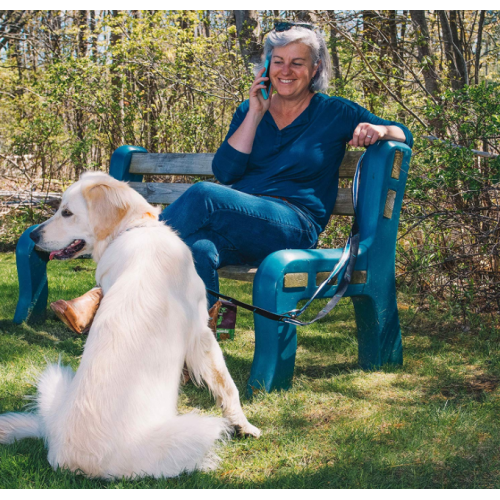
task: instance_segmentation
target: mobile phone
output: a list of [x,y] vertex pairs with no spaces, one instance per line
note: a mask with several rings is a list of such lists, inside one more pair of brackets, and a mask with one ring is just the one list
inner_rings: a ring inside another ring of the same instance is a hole
[[[269,80],[262,82],[263,87],[264,86],[261,90],[263,97],[267,100],[269,96],[272,92],[272,86],[270,78]],[[265,70],[262,76],[263,77],[268,77],[270,64],[271,64],[271,55],[270,55],[266,58],[265,65]]]

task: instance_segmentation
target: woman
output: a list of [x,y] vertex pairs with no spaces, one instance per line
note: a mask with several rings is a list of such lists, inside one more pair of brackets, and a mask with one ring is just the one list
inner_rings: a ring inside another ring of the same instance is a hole
[[[360,106],[348,100],[318,93],[327,88],[331,75],[331,64],[325,40],[311,25],[279,22],[266,38],[263,60],[270,56],[269,77],[263,77],[264,67],[260,69],[250,89],[249,98],[236,111],[225,140],[213,159],[213,172],[222,185],[205,182],[195,184],[161,214],[160,219],[175,229],[192,250],[197,270],[208,288],[218,291],[217,269],[224,266],[242,264],[258,265],[266,256],[275,251],[288,248],[306,249],[315,247],[319,236],[326,226],[335,203],[338,186],[338,171],[344,155],[346,144],[356,147],[373,145],[377,140],[393,140],[413,144],[412,135],[406,127],[398,123],[381,119]],[[275,93],[265,100],[262,93],[263,82],[270,80]],[[71,315],[76,304],[59,301],[64,312],[60,316]],[[95,306],[97,293],[93,292],[87,302]],[[90,317],[92,307],[85,305],[80,308]],[[216,299],[208,295],[209,306],[213,306]]]

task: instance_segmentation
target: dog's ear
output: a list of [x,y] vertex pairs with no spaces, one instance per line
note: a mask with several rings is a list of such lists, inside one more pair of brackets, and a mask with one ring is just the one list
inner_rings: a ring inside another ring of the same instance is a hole
[[104,240],[113,233],[126,214],[129,208],[129,204],[127,196],[127,186],[117,181],[112,182],[106,181],[102,182],[94,182],[84,186],[82,190],[82,193],[87,202],[89,213],[90,222],[96,236],[97,240]]

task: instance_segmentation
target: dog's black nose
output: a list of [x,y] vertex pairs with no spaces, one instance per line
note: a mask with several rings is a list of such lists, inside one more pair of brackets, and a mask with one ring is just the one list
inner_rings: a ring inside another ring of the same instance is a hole
[[40,238],[40,232],[37,227],[37,229],[33,230],[29,235],[30,237],[34,242],[36,244],[39,242]]

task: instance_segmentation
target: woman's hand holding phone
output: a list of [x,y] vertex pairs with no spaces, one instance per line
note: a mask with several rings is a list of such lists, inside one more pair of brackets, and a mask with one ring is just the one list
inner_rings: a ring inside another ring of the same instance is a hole
[[265,88],[261,83],[269,81],[269,78],[262,76],[267,68],[263,68],[253,82],[249,92],[249,110],[242,123],[234,133],[228,140],[229,145],[238,151],[247,154],[251,153],[257,128],[265,113],[269,109],[271,101],[271,93],[266,100],[261,90]]
[[268,82],[270,78],[262,76],[266,70],[266,68],[262,68],[258,75],[252,84],[249,94],[249,105],[250,107],[249,112],[262,117],[269,108],[270,106],[272,96],[272,92],[269,94],[267,99],[264,98],[262,91],[265,87],[261,84],[264,82]]

